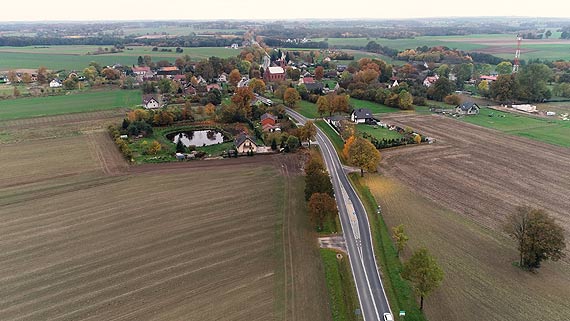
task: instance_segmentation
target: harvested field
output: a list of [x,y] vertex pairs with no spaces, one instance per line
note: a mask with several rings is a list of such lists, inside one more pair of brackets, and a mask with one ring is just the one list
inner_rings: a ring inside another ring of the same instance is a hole
[[[298,158],[282,155],[213,161],[201,161],[128,167],[101,126],[118,115],[105,112],[60,116],[3,122],[5,133],[18,136],[38,125],[40,136],[2,143],[0,158],[4,170],[0,172],[0,285],[3,295],[0,304],[0,320],[305,320],[330,321],[330,315],[323,269],[315,236],[308,221],[303,200],[304,182],[299,170],[302,161]],[[59,135],[49,136],[58,125],[64,126]]]
[[425,300],[425,315],[432,321],[461,321],[484,320],[498,321],[509,320],[528,320],[530,315],[540,315],[540,319],[561,321],[570,319],[570,306],[567,299],[570,295],[570,265],[564,262],[547,263],[535,274],[524,272],[510,264],[517,259],[517,254],[514,244],[501,233],[487,228],[458,213],[445,208],[439,204],[420,195],[419,190],[404,185],[396,179],[369,173],[364,181],[382,207],[383,217],[390,228],[401,224],[405,225],[406,232],[410,237],[409,248],[404,251],[403,258],[407,260],[415,249],[425,245],[435,256],[445,272],[443,285]]
[[506,215],[512,212],[515,207],[522,204],[531,204],[545,209],[555,216],[566,228],[567,233],[570,237],[570,214],[567,207],[570,202],[570,149],[551,145],[520,137],[512,136],[496,131],[435,115],[415,116],[385,115],[384,119],[387,123],[411,127],[427,135],[437,139],[437,144],[409,148],[402,148],[383,152],[382,171],[406,183],[447,208],[463,214],[489,228],[498,229]]

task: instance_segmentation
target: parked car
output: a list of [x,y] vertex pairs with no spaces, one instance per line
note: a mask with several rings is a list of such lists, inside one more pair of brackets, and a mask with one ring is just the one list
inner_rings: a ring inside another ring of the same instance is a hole
[[383,314],[384,319],[382,320],[387,321],[394,321],[393,317],[391,313],[384,313],[384,316]]

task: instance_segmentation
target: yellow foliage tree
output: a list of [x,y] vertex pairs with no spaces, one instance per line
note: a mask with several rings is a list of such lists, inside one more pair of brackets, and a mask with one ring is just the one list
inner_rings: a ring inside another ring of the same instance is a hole
[[343,155],[347,160],[349,157],[349,152],[350,148],[354,142],[355,140],[355,136],[350,136],[345,142],[343,149]]
[[359,167],[361,172],[361,177],[365,176],[364,175],[364,170],[371,171],[369,172],[375,171],[381,159],[381,156],[379,152],[371,142],[363,138],[358,137],[351,145],[348,150],[348,160],[351,165]]

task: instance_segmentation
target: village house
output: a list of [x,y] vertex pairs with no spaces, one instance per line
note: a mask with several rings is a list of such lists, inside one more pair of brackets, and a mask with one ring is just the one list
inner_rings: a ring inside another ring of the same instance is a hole
[[180,75],[181,73],[181,71],[175,66],[170,66],[166,67],[161,67],[157,72],[157,77],[160,78],[167,78],[171,79],[176,75]]
[[456,105],[455,111],[457,114],[464,115],[475,115],[479,114],[479,110],[480,108],[476,103],[472,102],[465,102],[461,104],[457,106]]
[[248,135],[242,133],[242,134],[238,135],[235,140],[234,143],[237,150],[239,154],[244,154],[248,152],[257,152],[258,148],[257,144],[255,143],[255,139],[252,138]]
[[357,108],[359,109],[355,109],[351,112],[350,117],[351,121],[355,123],[369,123],[374,122],[373,116],[371,111],[369,109],[365,108]]
[[206,91],[209,92],[214,89],[216,89],[220,91],[222,90],[221,86],[218,84],[208,84],[206,87]]
[[267,125],[275,125],[277,122],[277,117],[271,114],[267,113],[264,114],[260,116],[260,124],[261,122],[262,126]]
[[423,85],[427,87],[431,87],[439,78],[439,76],[437,75],[433,76],[429,76],[424,79],[423,84]]
[[144,95],[142,104],[145,109],[157,109],[162,107],[160,101],[153,95]]
[[227,80],[228,74],[224,72],[223,73],[219,75],[218,79],[217,79],[219,83],[226,83],[229,81]]
[[489,82],[490,83],[497,80],[497,76],[489,76],[483,75],[478,78],[482,81],[485,80]]
[[306,76],[299,78],[299,83],[298,83],[299,85],[303,84],[307,85],[305,84],[310,84],[315,83],[315,81],[313,77],[304,77]]
[[304,84],[308,92],[311,93],[321,94],[324,88],[324,84],[319,82],[311,82],[313,83],[308,83]]
[[49,87],[52,88],[59,88],[63,86],[62,82],[58,79],[54,79],[49,83]]
[[281,81],[285,80],[286,73],[285,72],[284,68],[280,67],[267,67],[263,75],[264,81],[269,82]]

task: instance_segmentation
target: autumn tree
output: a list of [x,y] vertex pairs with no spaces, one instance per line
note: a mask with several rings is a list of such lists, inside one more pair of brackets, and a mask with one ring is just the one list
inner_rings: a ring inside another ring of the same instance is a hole
[[234,69],[230,72],[229,76],[229,80],[228,78],[229,83],[233,86],[237,86],[238,83],[241,79],[241,75],[238,69]]
[[396,244],[397,252],[398,257],[400,254],[404,249],[409,239],[404,230],[404,226],[405,225],[401,224],[392,228],[392,237],[394,240]]
[[7,74],[7,78],[10,83],[14,85],[17,83],[18,79],[17,73],[13,70],[9,70]]
[[104,68],[101,72],[102,75],[108,80],[115,80],[119,79],[120,75],[120,73],[119,71],[112,68]]
[[359,167],[361,172],[361,177],[365,176],[364,175],[364,170],[371,171],[369,172],[375,171],[381,159],[381,155],[374,145],[369,141],[363,138],[358,137],[350,147],[348,151],[348,160],[351,165]]
[[448,79],[444,77],[440,77],[427,91],[428,96],[433,99],[435,100],[442,101],[444,98],[446,96],[453,92],[454,88],[454,84]]
[[517,248],[519,252],[519,266],[529,270],[533,270],[540,267],[542,261],[547,260],[557,261],[565,255],[564,251],[565,247],[564,232],[561,226],[543,210],[525,206],[517,208],[514,213],[509,216],[503,229],[517,242]]
[[97,70],[92,66],[88,67],[83,70],[83,75],[88,81],[93,82],[96,78],[98,75]]
[[453,105],[455,106],[460,104],[461,102],[461,97],[455,94],[451,94],[444,97],[444,101],[446,104]]
[[215,113],[216,107],[212,103],[208,103],[205,107],[204,110],[206,114],[206,115],[211,116]]
[[288,87],[285,85],[281,84],[276,88],[274,93],[276,98],[282,99],[282,102],[285,103],[284,99],[284,95],[285,91],[290,87]]
[[420,310],[423,310],[423,306],[424,298],[440,286],[444,275],[443,271],[434,258],[430,254],[426,248],[420,248],[419,250],[415,251],[411,258],[403,265],[401,277],[411,282],[416,294],[420,296]]
[[44,66],[40,66],[37,71],[37,81],[42,84],[47,82],[48,78],[48,72],[46,67]]
[[324,74],[324,68],[321,66],[317,66],[314,71],[316,81],[317,80],[321,80],[323,78]]
[[477,87],[478,93],[483,96],[487,96],[489,93],[489,82],[486,80],[482,80]]
[[345,159],[349,159],[349,151],[354,142],[355,142],[356,138],[354,135],[352,135],[345,141],[342,154],[343,155]]
[[319,96],[316,103],[317,107],[317,111],[322,118],[323,114],[330,110],[330,104],[329,100],[327,96]]
[[31,75],[28,73],[23,73],[22,76],[22,81],[27,84],[31,83],[32,81]]
[[334,113],[335,112],[342,112],[347,113],[349,109],[349,96],[345,95],[333,95],[330,104],[330,114]]
[[255,97],[253,92],[251,88],[246,86],[246,87],[239,87],[231,98],[231,104],[235,107],[237,112],[247,118],[250,118],[252,109],[251,103]]
[[314,125],[313,121],[307,121],[303,126],[299,128],[299,139],[302,141],[308,141],[310,147],[310,141],[315,139],[317,132],[316,126]]
[[[149,155],[155,155],[159,153],[162,148],[162,146],[158,141],[154,140],[153,142],[142,148],[144,148],[143,150]],[[147,143],[146,141],[143,143]]]
[[284,93],[283,98],[285,105],[289,107],[295,107],[300,100],[301,98],[297,90],[293,88],[287,88]]
[[311,195],[308,204],[308,208],[310,216],[311,222],[316,226],[319,231],[322,231],[325,223],[335,219],[338,212],[336,204],[335,199],[328,194],[324,193],[315,193]]
[[174,121],[174,116],[171,112],[163,110],[159,110],[154,116],[153,119],[153,123],[157,125],[164,126],[171,125]]
[[266,87],[266,85],[264,81],[260,79],[254,78],[252,79],[251,79],[249,83],[249,87],[251,88],[254,93],[261,94],[265,91]]
[[171,92],[173,87],[172,82],[172,81],[166,78],[164,78],[158,81],[158,87],[161,93],[169,93]]

